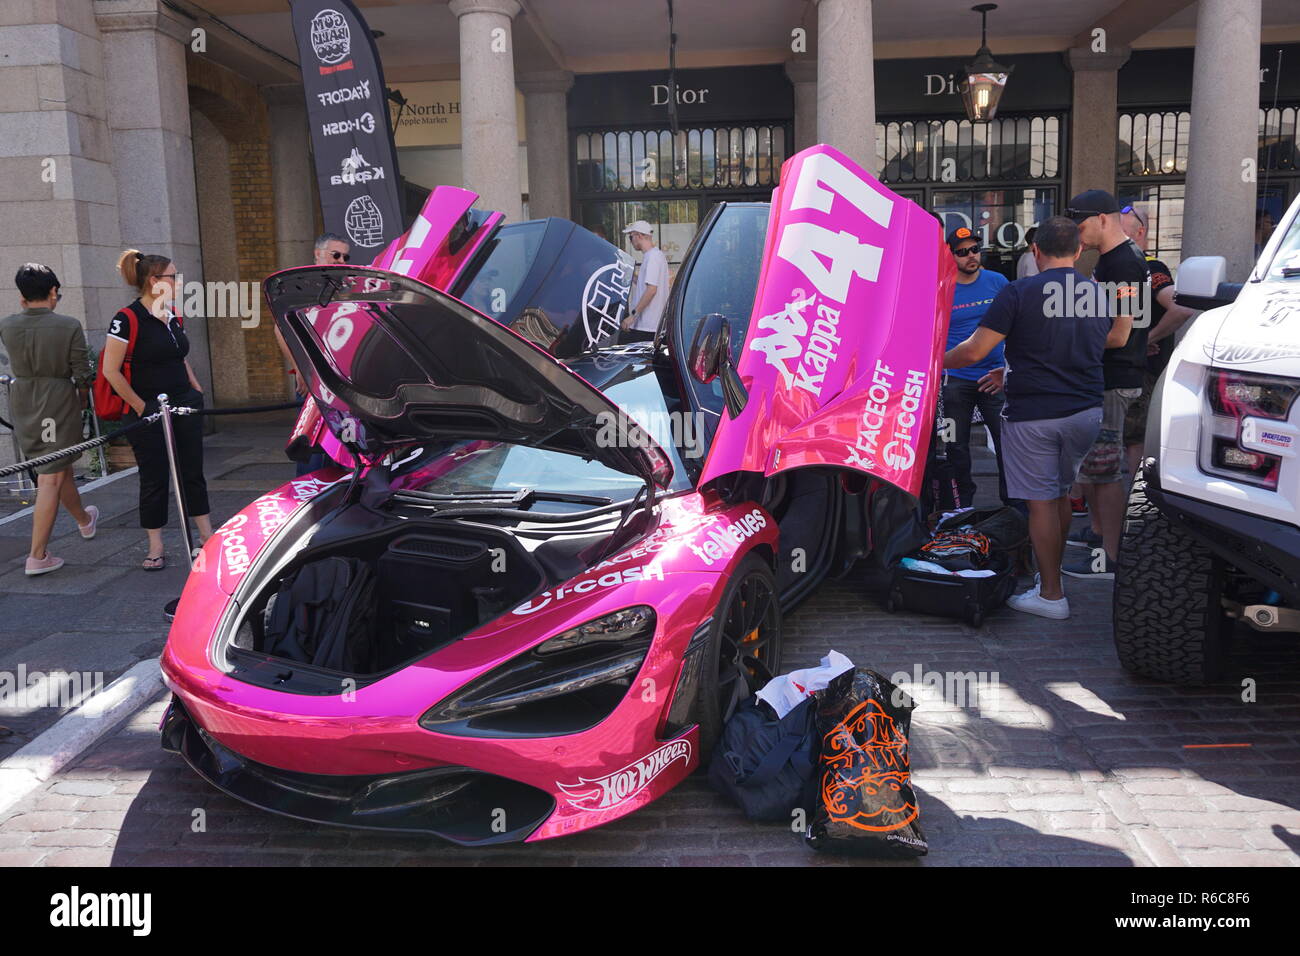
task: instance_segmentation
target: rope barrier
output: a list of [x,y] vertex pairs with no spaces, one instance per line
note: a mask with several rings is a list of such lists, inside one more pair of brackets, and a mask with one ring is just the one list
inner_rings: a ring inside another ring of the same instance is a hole
[[[0,478],[6,477],[66,458],[79,455],[109,442],[118,437],[158,421],[162,415],[161,410],[111,433],[37,458],[27,460],[0,469]],[[274,405],[224,409],[196,409],[183,406],[170,408],[172,413],[178,415],[218,415],[249,414],[298,408],[298,402],[288,402]],[[1,419],[0,423],[13,428]]]

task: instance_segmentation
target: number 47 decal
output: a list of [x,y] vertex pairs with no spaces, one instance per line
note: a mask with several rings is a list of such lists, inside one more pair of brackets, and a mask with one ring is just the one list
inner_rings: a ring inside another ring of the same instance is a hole
[[[778,244],[777,255],[799,269],[823,296],[841,303],[846,301],[851,280],[854,274],[873,282],[878,278],[883,251],[880,247],[860,241],[852,232],[845,230],[836,231],[812,222],[795,222],[784,226]],[[825,153],[818,153],[804,161],[793,191],[791,210],[814,209],[829,215],[836,195],[843,197],[862,213],[881,226],[888,227],[894,203],[877,191],[833,156]],[[822,262],[829,259],[829,267]]]

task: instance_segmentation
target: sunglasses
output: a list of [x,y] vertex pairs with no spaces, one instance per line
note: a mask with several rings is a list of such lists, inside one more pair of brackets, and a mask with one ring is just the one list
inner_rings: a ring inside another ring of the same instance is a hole
[[331,258],[337,261],[341,259],[344,262],[350,262],[350,253],[343,253],[336,251],[332,251],[330,254]]
[[1144,229],[1148,227],[1148,224],[1144,215],[1134,205],[1126,205],[1121,211],[1122,214],[1131,214],[1135,216]]
[[965,257],[976,254],[980,252],[981,246],[977,244],[960,249],[953,249],[953,255],[960,257]]
[[1094,216],[1102,215],[1098,211],[1094,210],[1066,207],[1063,214],[1078,223],[1082,222]]

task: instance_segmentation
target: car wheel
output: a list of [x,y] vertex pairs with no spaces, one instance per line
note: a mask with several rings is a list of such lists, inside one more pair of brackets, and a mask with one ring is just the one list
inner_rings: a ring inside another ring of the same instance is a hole
[[1140,469],[1131,490],[1117,561],[1113,595],[1113,636],[1119,660],[1126,669],[1141,675],[1165,681],[1188,684],[1212,682],[1222,674],[1234,623],[1221,606],[1221,597],[1227,566],[1204,546],[1163,515],[1147,498],[1145,477]]
[[714,617],[705,649],[696,708],[701,762],[705,764],[727,720],[738,704],[760,688],[770,676],[779,672],[782,648],[781,615],[774,574],[762,556],[752,553],[743,559],[725,590]]

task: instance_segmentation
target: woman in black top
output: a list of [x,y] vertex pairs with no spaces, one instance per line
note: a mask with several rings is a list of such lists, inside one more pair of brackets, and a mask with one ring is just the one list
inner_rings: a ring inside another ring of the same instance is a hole
[[[122,419],[125,426],[159,410],[158,395],[167,394],[170,406],[203,407],[202,390],[186,358],[190,347],[182,325],[169,308],[175,295],[175,269],[171,260],[163,256],[145,255],[134,249],[122,253],[117,266],[126,282],[141,293],[127,308],[135,315],[136,333],[132,346],[129,319],[120,311],[110,324],[105,345],[103,368],[105,377],[120,397],[133,409]],[[128,434],[140,472],[139,508],[141,525],[148,532],[149,552],[142,566],[147,570],[160,570],[165,564],[162,529],[167,523],[169,467],[161,422]],[[187,511],[192,515],[204,543],[211,535],[210,510],[203,470],[202,425],[199,416],[187,415],[172,418],[176,442],[177,466]],[[124,359],[129,360],[130,381],[121,373]]]

